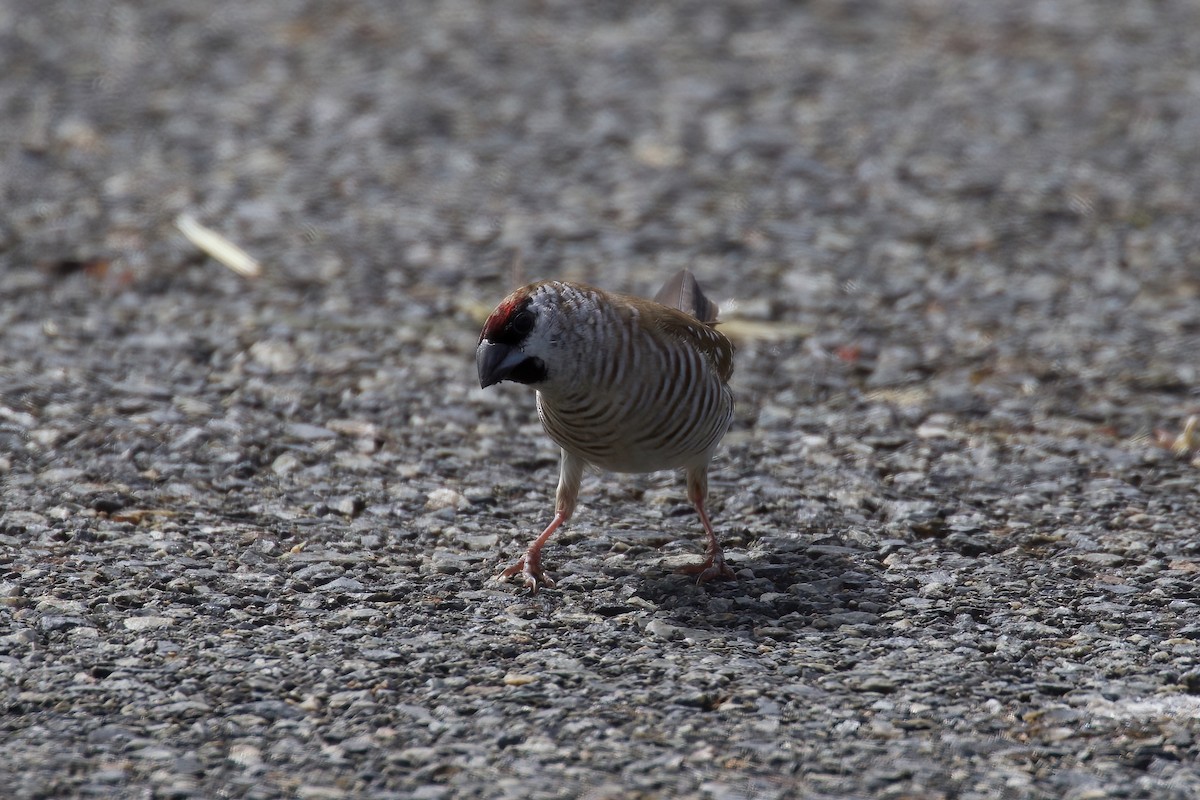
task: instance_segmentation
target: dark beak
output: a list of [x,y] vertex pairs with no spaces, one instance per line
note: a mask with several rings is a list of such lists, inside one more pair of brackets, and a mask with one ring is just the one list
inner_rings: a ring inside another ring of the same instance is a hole
[[518,348],[508,345],[483,340],[477,347],[476,360],[481,387],[485,388],[505,380],[518,367],[527,360],[525,354]]

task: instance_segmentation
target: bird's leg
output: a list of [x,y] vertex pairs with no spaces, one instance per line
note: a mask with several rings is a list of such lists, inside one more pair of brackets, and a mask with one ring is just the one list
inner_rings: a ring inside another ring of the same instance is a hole
[[554,532],[569,518],[569,515],[558,509],[553,520],[537,539],[531,544],[524,555],[514,563],[501,572],[500,577],[507,578],[519,573],[525,575],[525,585],[530,588],[532,594],[536,594],[540,585],[544,585],[549,588],[554,588],[555,582],[545,574],[541,568],[541,550]]
[[687,485],[688,499],[695,507],[707,535],[706,559],[699,563],[683,567],[681,571],[687,574],[697,574],[697,584],[720,578],[734,579],[734,573],[724,560],[723,551],[714,531],[705,508],[705,501],[707,497],[707,465],[699,469],[687,469]]
[[520,573],[524,575],[526,586],[531,589],[531,594],[536,594],[541,584],[553,589],[556,583],[544,573],[541,567],[541,550],[552,535],[559,527],[571,518],[576,506],[585,462],[563,450],[560,463],[560,478],[556,494],[556,513],[550,524],[531,544],[524,555],[513,564],[501,572],[500,577],[507,578]]

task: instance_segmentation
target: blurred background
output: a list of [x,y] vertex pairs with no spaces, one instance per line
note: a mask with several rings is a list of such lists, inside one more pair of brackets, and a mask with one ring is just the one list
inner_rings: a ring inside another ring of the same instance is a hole
[[[297,4],[51,3],[17,0],[0,9],[3,38],[3,259],[16,269],[108,261],[111,280],[156,288],[190,271],[191,253],[171,226],[176,214],[189,212],[262,258],[273,286],[320,285],[325,296],[360,305],[414,287],[493,292],[507,282],[515,256],[527,276],[570,276],[632,291],[681,264],[691,264],[718,294],[798,315],[835,302],[851,314],[896,304],[975,305],[960,321],[985,315],[1010,326],[1023,308],[1086,292],[1099,319],[1142,293],[1171,297],[1195,292],[1194,233],[1188,223],[1197,180],[1196,8],[1187,3],[1038,2],[1021,4],[822,2],[800,3],[301,3]],[[993,299],[987,287],[1007,289],[1008,301]],[[237,282],[203,267],[216,284]]]

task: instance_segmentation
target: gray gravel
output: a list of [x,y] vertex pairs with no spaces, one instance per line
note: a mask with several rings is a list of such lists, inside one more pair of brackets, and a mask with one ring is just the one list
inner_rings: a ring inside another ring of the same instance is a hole
[[[412,798],[1192,798],[1200,796],[1200,455],[1179,435],[1200,406],[1200,10],[1187,0],[1125,2],[491,3],[9,2],[0,6],[0,773],[9,797]],[[643,294],[686,264],[722,304],[738,347],[738,416],[712,476],[714,515],[739,581],[698,587],[671,570],[703,546],[678,476],[589,476],[579,517],[545,552],[560,588],[533,596],[491,579],[549,519],[557,460],[521,387],[478,390],[471,358],[482,314],[521,276],[573,278]],[[186,212],[261,258],[265,275],[247,281],[195,250],[172,226]]]

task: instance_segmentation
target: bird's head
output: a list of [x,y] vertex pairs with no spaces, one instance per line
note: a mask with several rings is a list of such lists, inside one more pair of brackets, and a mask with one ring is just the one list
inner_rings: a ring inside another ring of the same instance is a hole
[[[577,389],[580,384],[594,378],[598,365],[603,365],[608,354],[598,346],[602,342],[605,312],[604,295],[598,290],[581,284],[556,281],[543,281],[520,288],[504,299],[493,311],[485,323],[477,348],[476,360],[481,386],[487,387],[505,380],[534,386],[541,392],[555,393]],[[608,315],[619,313],[610,309]]]
[[506,380],[524,384],[536,385],[546,380],[548,372],[545,358],[548,348],[544,303],[538,301],[538,283],[514,291],[496,307],[486,321],[477,346],[476,361],[481,387],[487,387]]

